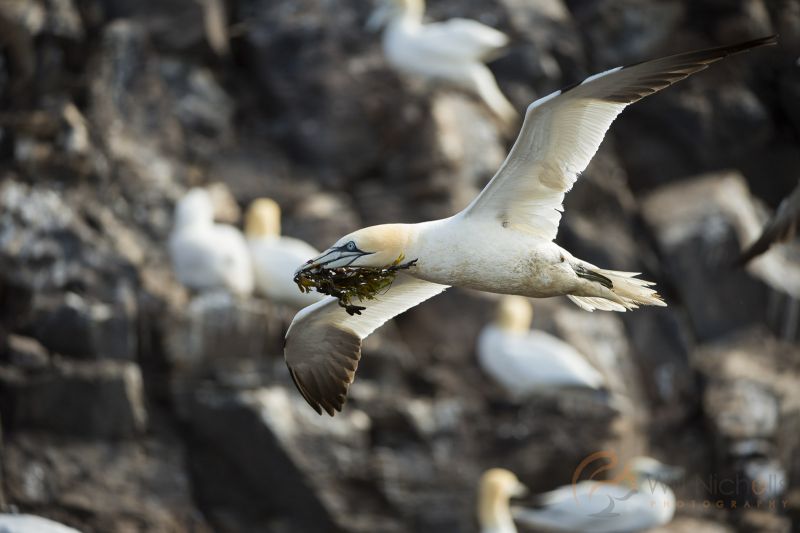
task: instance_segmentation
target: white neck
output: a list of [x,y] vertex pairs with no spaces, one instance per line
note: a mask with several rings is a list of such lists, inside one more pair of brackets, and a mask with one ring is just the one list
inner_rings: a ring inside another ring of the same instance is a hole
[[403,22],[421,24],[424,14],[425,4],[424,0],[401,0],[402,7],[400,8],[400,12],[397,20]]
[[491,502],[482,502],[479,516],[481,533],[517,533],[509,507],[508,500],[503,501],[499,498]]

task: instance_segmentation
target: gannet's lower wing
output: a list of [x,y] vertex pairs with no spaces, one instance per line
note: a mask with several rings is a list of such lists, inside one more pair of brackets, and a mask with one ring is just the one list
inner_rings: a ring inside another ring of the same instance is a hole
[[737,265],[743,265],[765,252],[775,243],[787,241],[797,235],[800,224],[800,183],[791,194],[782,201],[777,211],[764,228],[759,238],[741,253],[737,261]]
[[321,415],[323,410],[332,416],[343,407],[349,387],[353,381],[361,354],[361,342],[376,329],[392,318],[444,291],[448,286],[423,281],[401,273],[384,293],[371,300],[358,303],[366,308],[358,315],[349,315],[338,303],[336,298],[329,297],[298,312],[287,331],[284,350],[285,359],[294,383],[307,402]]
[[612,122],[625,107],[682,79],[729,55],[760,46],[776,44],[777,35],[738,44],[680,54],[624,67],[620,67],[589,77],[579,84],[558,91],[536,101],[528,107],[521,131],[507,158],[489,184],[463,213],[470,217],[486,217],[506,227],[513,227],[547,240],[555,239],[561,215],[563,198],[592,159]]

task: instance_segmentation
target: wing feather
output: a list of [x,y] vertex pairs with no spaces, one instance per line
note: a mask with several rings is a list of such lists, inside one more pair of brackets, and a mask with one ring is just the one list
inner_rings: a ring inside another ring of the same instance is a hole
[[358,315],[351,316],[340,306],[335,298],[329,297],[299,311],[288,329],[285,341],[284,356],[293,381],[304,399],[320,414],[324,411],[332,416],[343,407],[349,387],[354,379],[361,355],[361,341],[387,321],[445,290],[447,286],[423,281],[400,273],[397,278],[385,293],[372,300],[359,303],[367,308]]
[[589,77],[581,83],[539,99],[528,107],[521,131],[506,160],[486,188],[464,211],[465,216],[479,216],[492,218],[506,227],[513,227],[550,241],[555,238],[560,221],[564,195],[570,190],[579,175],[587,166],[599,147],[610,125],[625,107],[686,77],[729,55],[760,46],[775,44],[778,37],[772,36],[737,44],[680,54],[625,67],[620,67]]

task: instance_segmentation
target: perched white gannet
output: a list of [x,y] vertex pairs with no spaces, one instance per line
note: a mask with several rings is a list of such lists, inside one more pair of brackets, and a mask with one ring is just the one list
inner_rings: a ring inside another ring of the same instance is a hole
[[505,469],[493,468],[485,472],[481,477],[478,498],[478,517],[480,528],[480,533],[517,533],[512,517],[509,504],[510,498],[525,496],[529,490],[519,481],[515,474]]
[[267,198],[262,198],[254,201],[248,209],[245,220],[245,231],[254,269],[256,290],[262,295],[274,301],[302,307],[321,300],[323,296],[318,292],[304,293],[299,292],[293,278],[297,266],[318,255],[319,251],[303,241],[289,237],[281,236],[280,208],[275,201]]
[[200,291],[218,289],[226,289],[236,294],[247,295],[252,292],[254,283],[252,266],[246,242],[241,232],[233,226],[213,223],[213,206],[207,191],[194,187],[176,205],[174,225],[168,245],[174,271],[179,281],[188,288]]
[[773,217],[767,223],[758,239],[746,248],[739,257],[737,263],[743,265],[765,252],[775,243],[788,241],[796,236],[800,222],[800,183],[792,192],[782,201]]
[[532,306],[526,298],[518,296],[504,296],[500,301],[495,322],[485,327],[478,337],[477,353],[482,369],[516,398],[539,392],[552,391],[563,387],[585,388],[599,390],[604,386],[603,376],[572,346],[546,332],[530,330],[533,314]]
[[681,54],[611,70],[590,77],[576,85],[537,100],[528,107],[522,129],[507,158],[489,184],[466,209],[450,218],[414,224],[389,224],[365,228],[345,236],[312,261],[298,269],[300,273],[339,267],[385,268],[403,257],[405,267],[388,290],[373,300],[360,302],[365,307],[361,315],[351,316],[331,297],[298,312],[286,334],[285,361],[301,394],[315,410],[332,415],[342,407],[361,355],[361,340],[386,321],[453,285],[489,292],[537,297],[565,295],[582,308],[621,311],[643,305],[665,305],[649,282],[634,277],[638,274],[604,270],[577,258],[553,242],[560,222],[563,198],[594,155],[613,120],[627,106],[731,54],[777,42],[774,36],[743,43]]
[[584,481],[561,487],[537,497],[538,508],[512,507],[511,513],[517,523],[547,531],[583,533],[631,533],[666,524],[672,520],[676,506],[675,495],[671,488],[659,480],[674,480],[682,474],[681,469],[665,465],[649,457],[639,457],[632,460],[628,469],[618,478],[622,482],[594,481]]
[[457,18],[438,23],[422,24],[425,7],[424,0],[383,0],[382,4],[371,17],[368,25],[376,29],[385,24],[386,28],[383,36],[383,50],[390,65],[404,74],[414,75],[430,80],[447,82],[478,95],[495,114],[506,124],[515,125],[519,115],[500,89],[493,75],[484,62],[497,56],[502,49],[508,45],[509,39],[504,33],[473,20]]
[[24,514],[0,514],[0,533],[80,533],[78,530],[39,516]]

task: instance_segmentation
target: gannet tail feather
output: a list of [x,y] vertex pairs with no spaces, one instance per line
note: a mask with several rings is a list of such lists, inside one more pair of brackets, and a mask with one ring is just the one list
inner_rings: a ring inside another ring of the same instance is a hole
[[623,305],[601,297],[591,297],[583,296],[567,295],[568,298],[579,307],[584,310],[591,312],[595,310],[626,312],[627,308]]
[[656,291],[650,288],[654,283],[646,280],[635,278],[640,273],[597,269],[593,268],[590,272],[601,279],[610,281],[611,286],[607,287],[604,282],[599,290],[603,296],[585,296],[567,295],[570,300],[583,309],[591,312],[596,309],[602,310],[623,312],[637,308],[641,305],[667,306],[667,305]]

